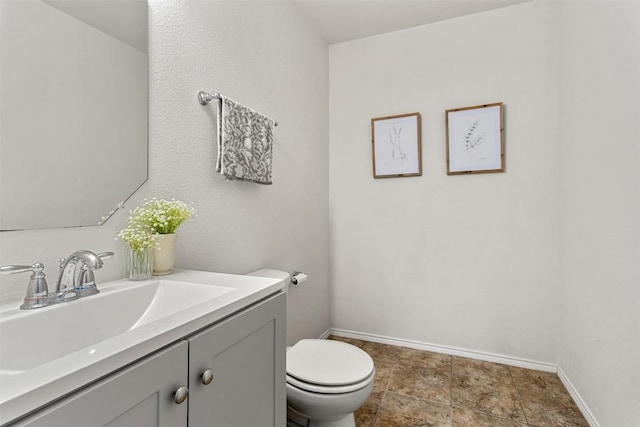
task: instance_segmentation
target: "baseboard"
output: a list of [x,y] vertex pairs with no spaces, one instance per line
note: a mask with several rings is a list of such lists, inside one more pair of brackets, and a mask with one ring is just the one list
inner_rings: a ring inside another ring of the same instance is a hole
[[547,372],[557,373],[557,365],[552,363],[543,362],[509,356],[454,347],[395,338],[374,334],[332,328],[324,333],[347,338],[358,339],[397,346],[411,348],[462,357],[519,367]]
[[600,427],[600,425],[584,400],[578,392],[560,365],[558,365],[557,374],[563,384],[573,399],[576,404],[591,427]]
[[322,333],[318,338],[319,339],[325,339],[329,337],[330,334],[331,336],[332,330],[333,329],[328,329]]

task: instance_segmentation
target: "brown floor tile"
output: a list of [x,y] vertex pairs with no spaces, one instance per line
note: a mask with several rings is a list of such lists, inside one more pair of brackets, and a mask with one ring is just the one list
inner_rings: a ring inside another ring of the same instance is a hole
[[386,390],[382,390],[378,391],[374,390],[371,394],[366,402],[368,404],[379,406],[379,404],[383,397]]
[[385,391],[388,386],[390,378],[391,379],[393,370],[397,363],[383,359],[382,359],[375,362],[374,363],[376,371],[374,382],[374,392],[379,391]]
[[465,408],[453,408],[453,424],[452,422],[453,427],[525,427],[528,425],[523,422],[517,422],[502,418],[492,416]]
[[369,354],[373,358],[374,362],[377,362],[383,360],[395,363],[397,363],[398,359],[398,355],[400,352],[401,348],[399,347],[384,344],[372,342],[366,342],[366,340],[361,348]]
[[533,388],[550,392],[556,394],[568,394],[566,389],[558,377],[555,373],[544,372],[510,366],[509,368],[517,388]]
[[376,420],[375,427],[421,427],[425,426],[434,427],[447,427],[451,426],[451,407],[447,405],[441,405],[416,398],[402,395],[387,391],[381,403]]
[[430,369],[451,369],[451,363],[452,357],[448,355],[426,351],[408,348],[400,348],[398,356],[398,362],[405,365]]
[[506,384],[513,385],[513,380],[509,368],[505,365],[453,356],[452,359],[452,372],[455,380],[473,384],[485,383]]
[[372,393],[372,397],[369,398],[355,413],[355,420],[358,427],[374,427],[378,410],[380,405],[381,399],[385,392],[379,392],[379,399],[374,395],[377,393]]
[[399,365],[394,368],[388,387],[389,391],[447,405],[451,405],[451,375],[449,369],[445,365],[445,369],[428,369],[411,367],[406,365]]
[[352,344],[364,350],[374,359],[376,374],[373,391],[368,400],[355,413],[357,427],[409,427],[430,426],[485,427],[588,427],[587,423],[561,382],[555,374],[536,371],[459,357],[347,338],[330,336],[330,338]]
[[550,426],[574,427],[578,426],[589,427],[587,422],[574,402],[568,394],[555,394],[541,390],[537,390],[532,388],[517,388],[522,400],[526,417],[530,425],[541,426]]
[[460,384],[455,379],[452,386],[452,402],[454,407],[458,407],[470,409],[491,415],[512,420],[518,422],[527,422],[524,414],[519,396],[515,386],[508,384],[486,383],[464,383]]

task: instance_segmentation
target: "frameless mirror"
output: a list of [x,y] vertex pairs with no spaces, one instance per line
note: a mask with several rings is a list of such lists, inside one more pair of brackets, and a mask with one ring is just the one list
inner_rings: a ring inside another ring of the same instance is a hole
[[13,230],[98,225],[103,222],[146,181],[148,175],[147,146],[148,70],[147,35],[147,0],[0,0],[0,230]]

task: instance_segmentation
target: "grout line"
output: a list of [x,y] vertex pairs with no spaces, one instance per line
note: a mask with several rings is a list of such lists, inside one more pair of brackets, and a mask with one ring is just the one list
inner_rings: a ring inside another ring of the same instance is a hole
[[451,418],[451,425],[453,426],[454,409],[453,402],[453,385],[454,381],[453,366],[453,356],[449,355],[450,373],[449,393],[449,397]]
[[396,391],[389,391],[387,392],[407,397],[434,405],[445,406],[443,407],[450,406],[450,405],[445,404],[447,403],[438,402],[421,397]]
[[515,379],[511,370],[511,369],[508,368],[514,387],[518,396],[521,408],[526,421],[526,425],[530,425],[530,421],[528,419],[526,411],[524,409],[524,401],[517,385],[516,384]]

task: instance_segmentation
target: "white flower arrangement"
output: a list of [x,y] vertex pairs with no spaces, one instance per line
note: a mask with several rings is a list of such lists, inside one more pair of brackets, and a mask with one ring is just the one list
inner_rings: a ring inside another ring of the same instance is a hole
[[190,205],[181,201],[158,199],[154,198],[144,202],[143,205],[132,210],[129,219],[128,226],[119,232],[118,237],[135,251],[140,252],[156,246],[157,236],[161,234],[170,234],[175,233],[176,229],[186,220],[192,217],[195,213],[195,209]]
[[190,205],[184,202],[178,201],[173,199],[169,201],[162,199],[153,198],[147,201],[140,207],[135,208],[131,213],[130,224],[135,224],[148,229],[155,234],[170,234],[175,233],[176,229],[186,220],[192,217],[195,213],[195,209]]
[[118,237],[134,251],[138,252],[142,252],[155,246],[156,242],[156,235],[150,232],[146,227],[142,227],[136,224],[130,224],[119,232]]

